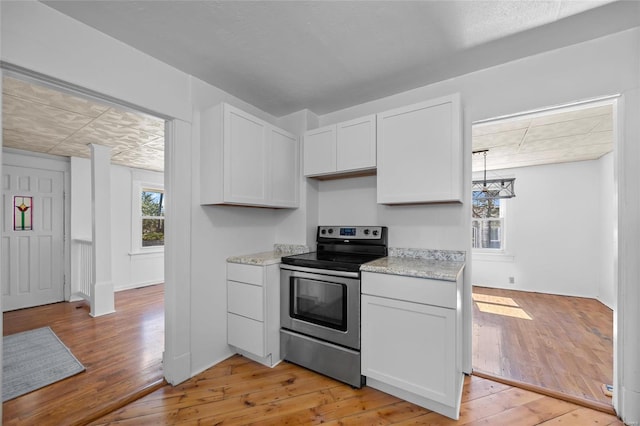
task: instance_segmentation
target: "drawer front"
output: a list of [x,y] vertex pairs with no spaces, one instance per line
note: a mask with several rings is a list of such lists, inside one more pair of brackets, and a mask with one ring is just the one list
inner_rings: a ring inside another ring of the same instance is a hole
[[262,266],[249,265],[234,263],[227,263],[227,279],[235,281],[248,283],[256,285],[263,285],[264,269]]
[[457,307],[457,283],[452,281],[445,281],[412,277],[377,273],[363,272],[361,276],[362,282],[362,293],[369,295],[382,297],[454,309]]
[[264,323],[230,313],[227,313],[227,320],[228,331],[227,338],[228,344],[256,355],[262,357],[266,356],[265,345]]
[[264,321],[263,287],[249,284],[232,281],[227,281],[228,299],[227,310],[232,313],[254,319],[260,321]]

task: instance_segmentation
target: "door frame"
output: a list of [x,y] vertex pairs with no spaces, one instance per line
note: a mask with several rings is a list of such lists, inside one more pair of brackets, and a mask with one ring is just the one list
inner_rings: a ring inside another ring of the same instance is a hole
[[[70,162],[69,158],[31,152],[12,148],[2,148],[2,166],[8,166],[21,167],[59,172],[63,173],[63,274],[63,300],[69,301],[71,297],[71,289],[70,274],[71,270],[70,247],[70,198],[68,195],[70,192]],[[29,157],[28,160],[24,157]]]

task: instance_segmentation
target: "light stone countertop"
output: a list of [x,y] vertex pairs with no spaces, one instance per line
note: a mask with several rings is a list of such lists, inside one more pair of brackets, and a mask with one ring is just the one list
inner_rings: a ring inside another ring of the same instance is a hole
[[311,251],[308,247],[303,245],[281,244],[274,244],[274,249],[270,251],[237,256],[228,257],[226,262],[261,266],[266,266],[279,263],[282,256],[306,253]]
[[442,280],[455,282],[465,266],[465,253],[458,251],[432,250],[422,249],[402,249],[390,248],[388,257],[382,258],[365,264],[361,266],[360,271],[369,272]]

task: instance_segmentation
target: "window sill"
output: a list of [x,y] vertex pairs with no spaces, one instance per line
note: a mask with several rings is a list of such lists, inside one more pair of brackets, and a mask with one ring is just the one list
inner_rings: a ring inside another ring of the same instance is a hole
[[489,252],[481,251],[483,252],[476,251],[472,253],[472,260],[477,261],[502,262],[513,262],[516,257],[506,252]]
[[149,256],[153,255],[157,256],[164,255],[164,247],[160,247],[158,248],[142,249],[140,250],[129,252],[129,256],[133,257],[134,256],[140,256],[149,255]]

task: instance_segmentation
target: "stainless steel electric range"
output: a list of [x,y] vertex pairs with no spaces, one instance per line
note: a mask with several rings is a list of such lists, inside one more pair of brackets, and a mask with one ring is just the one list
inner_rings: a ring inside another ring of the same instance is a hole
[[281,355],[284,359],[360,388],[363,383],[360,366],[360,265],[387,256],[387,228],[380,226],[319,226],[317,230],[317,248],[315,252],[282,257],[281,267]]

